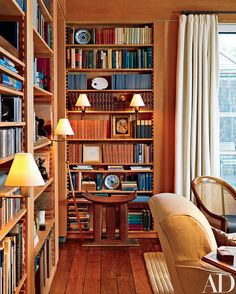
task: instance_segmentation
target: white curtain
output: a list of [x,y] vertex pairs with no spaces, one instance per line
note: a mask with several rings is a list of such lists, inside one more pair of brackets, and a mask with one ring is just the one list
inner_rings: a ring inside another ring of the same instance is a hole
[[218,107],[218,81],[219,77],[218,54],[218,20],[216,15],[181,15],[179,25],[177,66],[176,108],[176,125],[175,134],[176,138],[175,155],[175,192],[188,198],[191,199],[191,182],[196,176],[205,175],[219,176],[219,130]]

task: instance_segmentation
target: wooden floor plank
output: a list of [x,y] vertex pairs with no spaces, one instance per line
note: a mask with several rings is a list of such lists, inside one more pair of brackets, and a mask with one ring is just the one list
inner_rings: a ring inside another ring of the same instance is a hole
[[88,247],[82,247],[82,245],[80,241],[78,241],[77,244],[74,256],[73,261],[71,264],[71,269],[68,281],[68,285],[66,290],[66,294],[73,294],[71,293],[81,294],[83,293],[84,283],[85,274],[86,270],[88,253]]
[[147,273],[143,256],[143,253],[140,247],[130,247],[129,249],[129,253],[132,269],[136,292],[138,294],[151,294],[153,293],[150,285]]
[[60,251],[60,256],[55,277],[54,278],[50,292],[50,294],[63,294],[65,293],[71,269],[71,266],[73,259],[76,247],[76,240],[70,240],[63,245]]
[[133,277],[132,269],[129,256],[128,247],[121,247],[116,250],[116,259],[117,277],[118,293],[121,294],[129,294],[136,293],[135,291],[135,287]]
[[88,252],[87,264],[85,276],[84,287],[83,294],[100,294],[101,270],[101,248],[99,247],[89,247]]
[[116,294],[118,293],[116,275],[116,250],[113,246],[109,248],[102,248],[101,269],[101,294]]
[[147,273],[143,256],[143,252],[150,251],[159,251],[160,247],[159,241],[155,239],[138,239],[140,247],[82,247],[81,240],[72,239],[68,239],[65,244],[60,245],[60,257],[57,270],[51,289],[50,294],[106,294],[151,294],[152,292]]

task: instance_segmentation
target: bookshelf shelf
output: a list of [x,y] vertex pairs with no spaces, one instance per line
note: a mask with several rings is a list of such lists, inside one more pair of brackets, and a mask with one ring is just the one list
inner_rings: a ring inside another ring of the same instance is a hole
[[15,90],[15,89],[9,87],[3,86],[5,85],[0,84],[0,94],[10,94],[14,95],[23,96],[23,92]]
[[113,173],[114,174],[119,173],[124,174],[131,173],[131,174],[139,172],[152,173],[153,173],[153,170],[142,169],[134,170],[114,170],[116,169],[110,170],[85,170],[87,169],[81,170],[73,170],[75,169],[69,171],[72,173],[80,173],[78,172],[87,173],[85,172],[89,173],[93,173],[97,174],[98,173],[109,174]]
[[[118,89],[120,90],[115,89],[115,90],[110,89],[108,90],[99,90],[99,92],[103,92],[118,93],[135,93],[139,92],[140,93],[147,92],[151,92],[154,90],[152,89]],[[80,90],[67,90],[68,93],[72,93],[76,92],[81,93],[97,93],[97,90],[86,89],[82,89]]]
[[37,245],[35,246],[34,251],[34,258],[36,257],[44,244],[45,241],[52,228],[55,223],[55,221],[54,219],[50,219],[45,221],[46,226],[46,230],[44,231],[37,231],[38,237],[39,237],[39,241]]
[[52,23],[53,21],[53,20],[46,6],[42,0],[38,0],[38,3],[40,7],[44,17],[47,22]]
[[15,217],[10,220],[4,227],[1,231],[0,229],[0,240],[2,240],[10,231],[22,217],[24,217],[26,213],[26,209],[21,209],[15,216]]
[[1,0],[0,6],[0,10],[2,13],[3,11],[5,15],[18,16],[24,16],[25,14],[24,12],[15,0]]
[[27,274],[25,273],[19,283],[17,287],[14,292],[14,294],[20,294],[20,293],[25,282],[27,278]]
[[100,69],[94,68],[88,69],[82,68],[84,69],[72,68],[67,68],[67,72],[99,72],[131,72],[151,72],[154,70],[151,68],[131,68],[133,69],[128,68],[108,69]]
[[[103,189],[101,190],[91,190],[91,191],[89,190],[90,193],[94,193],[98,194],[101,193],[118,194],[130,194],[136,192],[134,191],[115,190],[109,190]],[[137,194],[149,194],[153,192],[154,191],[142,191],[136,190]],[[85,191],[77,190],[76,189],[75,193],[85,193]]]
[[[107,142],[122,142],[124,139],[124,138],[115,139],[111,138],[106,138],[102,139],[67,139],[68,142],[100,142],[104,143],[104,139]],[[151,138],[125,138],[126,143],[127,142],[151,142],[155,139]]]
[[51,144],[51,142],[48,138],[48,141],[42,142],[39,141],[39,142],[34,143],[34,150],[37,150],[47,146],[50,146]]
[[18,74],[13,72],[13,71],[10,70],[1,65],[0,66],[0,71],[1,71],[8,74],[9,75],[19,80],[23,81],[25,80],[23,76],[22,78],[22,76]]
[[8,196],[10,195],[18,189],[17,187],[16,187],[0,186],[0,197],[3,196]]
[[47,44],[40,35],[35,29],[33,29],[34,41],[34,53],[37,54],[43,54],[49,56],[49,57],[53,55],[53,51]]
[[52,93],[39,87],[39,86],[34,85],[34,95],[37,96],[44,96],[51,97],[52,95]]
[[12,155],[7,157],[1,158],[0,159],[0,164],[3,164],[8,162],[14,159],[15,155]]
[[48,180],[47,180],[44,186],[36,187],[34,189],[34,200],[35,200],[40,196],[42,192],[44,192],[47,188],[53,181],[55,179],[51,178]]
[[[153,163],[122,163],[123,166],[143,166],[147,165],[149,166],[153,166]],[[101,166],[116,165],[116,164],[112,163],[92,163],[92,166]],[[70,167],[72,165],[88,165],[88,163],[81,163],[75,162],[71,162],[69,163]],[[119,164],[117,164],[117,165],[121,165]]]
[[21,61],[21,60],[16,57],[0,46],[0,53],[1,55],[5,55],[7,57],[15,63],[20,66],[25,67],[25,63]]
[[[88,114],[135,114],[135,112],[131,110],[130,111],[126,110],[115,110],[111,111],[113,110],[108,111],[100,110],[90,111],[92,110],[87,110],[86,112],[86,116]],[[72,111],[67,111],[67,114],[77,114],[81,115],[82,113],[81,111],[71,110]],[[144,114],[142,113],[149,114],[153,113],[153,111],[144,110],[144,111],[142,110],[138,112],[140,113],[138,114]]]
[[[145,47],[143,48],[149,47],[153,47],[153,44],[86,44],[86,49],[87,48],[140,48]],[[66,47],[74,47],[83,48],[85,47],[84,45],[76,44],[66,44]]]
[[26,125],[26,123],[24,122],[0,122],[0,127],[22,127]]

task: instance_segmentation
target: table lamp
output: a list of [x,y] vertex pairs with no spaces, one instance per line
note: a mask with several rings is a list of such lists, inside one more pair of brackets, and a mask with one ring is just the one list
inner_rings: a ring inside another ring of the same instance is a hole
[[131,101],[130,106],[130,107],[134,107],[136,113],[137,112],[138,112],[140,108],[140,107],[145,106],[144,102],[140,94],[134,94]]
[[7,177],[5,182],[5,186],[22,187],[28,187],[43,186],[45,183],[40,172],[32,154],[30,153],[17,153],[14,159]]
[[80,94],[75,105],[76,107],[80,107],[80,108],[82,112],[82,114],[84,114],[86,109],[86,107],[90,107],[91,105],[86,94]]
[[63,118],[59,119],[59,120],[55,130],[54,134],[57,135],[64,137],[62,140],[53,140],[51,141],[63,142],[65,141],[65,137],[68,135],[74,135],[74,132],[72,128],[68,119],[66,118]]

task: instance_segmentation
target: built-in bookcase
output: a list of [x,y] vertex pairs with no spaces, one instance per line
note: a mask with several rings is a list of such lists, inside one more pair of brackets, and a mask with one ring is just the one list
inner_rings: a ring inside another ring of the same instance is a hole
[[[55,159],[57,155],[57,148],[51,144],[52,136],[57,117],[56,112],[56,66],[55,62],[57,49],[56,38],[56,20],[58,5],[56,0],[0,0],[0,7],[0,137],[0,282],[0,293],[25,293],[32,294],[38,291],[42,293],[48,293],[55,273],[58,257],[57,206],[57,196]],[[45,185],[28,190],[30,197],[21,199],[21,192],[19,188],[8,188],[4,186],[4,182],[15,155],[19,152],[29,152],[33,154],[45,181]],[[37,219],[38,211],[45,211],[45,225],[41,231],[37,225]]]
[[[66,103],[67,114],[75,134],[67,138],[67,159],[72,183],[68,182],[67,223],[67,230],[68,236],[75,234],[78,228],[74,202],[72,198],[72,190],[75,192],[77,206],[84,235],[88,234],[93,232],[93,213],[91,203],[83,198],[83,193],[87,190],[100,197],[107,197],[137,192],[137,199],[128,206],[129,235],[140,237],[154,236],[152,218],[147,203],[148,199],[154,194],[153,180],[157,168],[155,162],[153,130],[154,118],[154,102],[155,96],[153,82],[154,71],[153,67],[154,63],[153,23],[107,24],[84,24],[66,24],[66,76],[67,80]],[[140,94],[145,104],[137,113],[129,106],[134,94]],[[80,94],[86,94],[91,105],[85,112],[75,105]]]
[[19,197],[20,193],[20,189],[7,187],[3,186],[9,169],[14,158],[15,153],[27,151],[26,134],[26,126],[27,122],[26,115],[26,105],[27,101],[26,88],[26,57],[24,53],[26,38],[24,27],[26,21],[25,14],[25,6],[23,1],[0,1],[0,28],[1,32],[0,43],[0,261],[0,267],[1,293],[18,293],[27,287],[26,283],[28,279],[26,257],[27,259],[26,248],[28,242],[27,225],[27,201]]

